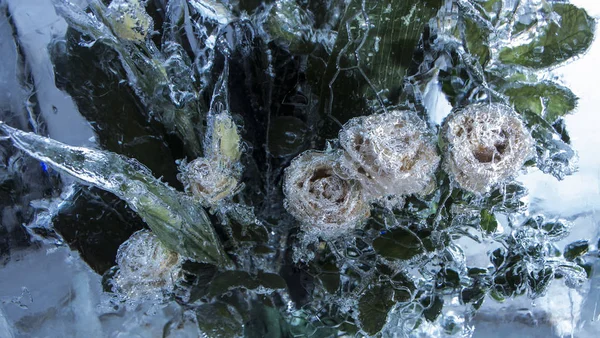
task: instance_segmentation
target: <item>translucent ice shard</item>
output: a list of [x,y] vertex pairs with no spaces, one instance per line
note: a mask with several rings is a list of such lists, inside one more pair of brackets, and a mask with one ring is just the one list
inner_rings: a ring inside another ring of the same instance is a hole
[[15,146],[35,158],[86,183],[110,192],[127,201],[130,207],[138,213],[168,249],[197,261],[209,262],[224,266],[231,265],[206,214],[199,204],[192,199],[178,192],[154,177],[148,169],[137,161],[114,153],[86,148],[68,146],[54,140],[18,130],[0,123],[0,130],[9,136]]

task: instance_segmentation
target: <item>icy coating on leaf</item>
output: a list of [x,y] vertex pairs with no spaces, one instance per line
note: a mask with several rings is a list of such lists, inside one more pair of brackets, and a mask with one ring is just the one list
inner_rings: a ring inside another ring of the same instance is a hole
[[340,133],[339,140],[347,155],[342,159],[342,164],[348,175],[360,181],[366,192],[374,199],[390,195],[401,195],[425,193],[432,189],[433,182],[432,178],[440,160],[432,136],[425,123],[413,113],[408,111],[393,111],[388,113],[355,118],[346,123]]
[[175,282],[180,276],[181,271],[180,267],[182,261],[179,255],[169,250],[162,245],[157,236],[147,230],[142,230],[135,233],[119,247],[116,260],[119,269],[113,278],[114,288],[116,292],[124,296],[129,300],[151,299],[162,300],[164,295],[170,293],[174,288]]
[[462,189],[478,193],[488,192],[491,187],[512,177],[520,170],[526,160],[532,157],[534,153],[534,141],[517,114],[510,108],[501,104],[474,104],[462,109],[455,110],[444,122],[442,128],[442,136],[446,143],[447,157],[445,163],[445,168]]
[[111,152],[78,147],[69,146],[53,140],[12,128],[0,122],[0,130],[10,138],[15,146],[33,157],[86,183],[110,192],[127,202],[140,216],[168,248],[196,261],[208,262],[230,266],[231,262],[225,253],[206,213],[193,199],[175,190],[152,176],[150,170],[137,161]]
[[347,180],[337,175],[335,166],[337,166],[340,152],[332,152],[306,151],[292,161],[289,167],[285,169],[283,190],[286,197],[284,204],[289,213],[302,222],[303,230],[327,238],[335,237],[351,229],[369,216],[369,204],[365,202],[359,183],[353,180]]
[[135,42],[142,42],[146,37],[152,27],[153,23],[152,19],[146,12],[144,8],[145,4],[145,1],[135,0],[113,0],[108,7],[108,15],[111,19],[112,27],[116,34],[121,38]]

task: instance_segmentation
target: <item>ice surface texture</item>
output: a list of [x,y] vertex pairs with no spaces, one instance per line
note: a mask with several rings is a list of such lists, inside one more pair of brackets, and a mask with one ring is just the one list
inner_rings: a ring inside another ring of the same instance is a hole
[[[131,89],[132,107],[139,107],[141,125],[149,121],[161,131],[140,133],[139,137],[155,138],[170,154],[164,161],[178,160],[181,184],[169,176],[173,189],[154,177],[168,174],[153,167],[154,174],[135,160],[108,151],[65,146],[53,140],[0,125],[5,140],[49,166],[116,195],[127,203],[153,230],[136,233],[119,249],[115,276],[105,275],[119,302],[145,297],[155,299],[157,308],[174,299],[182,303],[187,315],[164,326],[167,333],[184,320],[210,336],[264,336],[268,333],[299,336],[380,335],[470,336],[475,313],[489,297],[500,301],[524,295],[540,297],[559,279],[578,289],[584,282],[596,247],[585,239],[557,248],[557,244],[573,226],[564,220],[529,215],[527,189],[512,179],[524,168],[536,167],[561,179],[575,170],[574,153],[562,118],[576,107],[575,95],[544,72],[584,51],[592,40],[594,23],[585,12],[562,1],[455,0],[245,1],[192,0],[151,1],[89,0],[86,10],[69,1],[54,0],[57,11],[69,24],[68,40],[55,43],[52,56],[74,63],[87,58],[75,50],[108,51],[77,71],[91,67],[109,75],[117,91]],[[431,111],[435,99],[455,108],[442,125],[436,125],[448,111]],[[88,100],[95,107],[112,96],[99,89]],[[74,97],[92,93],[84,79]],[[85,74],[102,90],[108,80]],[[482,247],[480,255],[468,257],[467,248]],[[149,148],[127,155],[141,160]],[[110,121],[94,127],[113,132]],[[98,111],[127,109],[116,105]],[[98,117],[86,116],[93,124]]]

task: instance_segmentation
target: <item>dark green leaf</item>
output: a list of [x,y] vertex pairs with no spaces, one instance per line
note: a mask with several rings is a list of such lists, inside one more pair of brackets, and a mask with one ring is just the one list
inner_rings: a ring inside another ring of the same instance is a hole
[[260,285],[268,289],[282,289],[286,288],[286,282],[282,277],[277,274],[271,273],[267,273],[259,271],[256,277],[256,279]]
[[260,285],[248,272],[242,271],[224,271],[216,276],[210,283],[209,290],[209,294],[212,296],[217,296],[222,294],[232,289],[242,287],[248,289],[255,289]]
[[382,329],[387,320],[387,316],[389,311],[395,303],[393,299],[394,291],[389,285],[374,285],[365,292],[360,299],[358,305],[359,313],[358,317],[362,325],[363,330],[370,335],[374,335]]
[[510,183],[491,192],[488,198],[485,202],[484,207],[494,212],[511,213],[524,212],[528,205],[521,199],[528,195],[528,189],[517,183]]
[[549,237],[556,241],[564,238],[568,235],[571,227],[570,224],[564,221],[559,220],[557,221],[547,222],[542,225],[542,229],[546,232]]
[[581,267],[585,270],[587,278],[589,279],[591,278],[594,271],[593,269],[594,264],[587,262],[583,262],[585,263],[578,263],[580,267]]
[[582,53],[587,50],[593,40],[595,28],[595,21],[582,9],[570,4],[556,3],[552,5],[553,11],[560,16],[560,20],[555,22],[549,18],[546,19],[550,22],[539,31],[534,40],[529,43],[512,48],[505,48],[501,49],[499,57],[502,62],[510,64],[520,65],[533,68],[543,68],[558,64]]
[[406,274],[402,273],[398,273],[393,277],[391,281],[392,285],[395,290],[394,297],[395,302],[407,302],[412,299],[412,295],[416,288],[414,283]]
[[578,240],[567,245],[564,250],[564,256],[567,260],[572,261],[576,258],[579,257],[588,252],[589,248],[589,244],[587,240]]
[[436,282],[436,287],[439,289],[447,288],[454,289],[460,287],[460,277],[458,273],[454,270],[450,269],[441,269],[438,275],[438,278]]
[[461,291],[461,298],[463,303],[468,304],[475,304],[480,302],[485,298],[486,292],[485,290],[479,287],[474,287],[470,288],[466,288]]
[[496,269],[497,269],[504,263],[505,259],[505,251],[503,248],[499,248],[495,250],[494,250],[490,256],[490,260]]
[[481,220],[480,222],[480,226],[482,230],[489,234],[495,232],[498,226],[498,222],[493,214],[486,210],[487,209],[482,209],[480,213]]
[[468,269],[468,276],[472,278],[481,276],[485,276],[488,274],[488,270],[483,268],[473,267],[472,267]]
[[266,306],[262,304],[253,304],[250,313],[250,320],[245,324],[243,337],[250,338],[271,338],[290,337],[290,327],[283,317],[281,311],[279,311],[275,308],[271,306]]
[[320,266],[321,270],[318,278],[322,283],[326,290],[331,293],[335,293],[338,289],[340,285],[340,273],[338,268],[335,262],[326,262]]
[[554,270],[548,266],[538,271],[532,271],[529,275],[528,281],[531,292],[531,297],[540,297],[544,295],[550,283],[553,279],[554,275]]
[[[372,108],[367,103],[372,100],[381,104],[391,96],[400,92],[407,69],[411,66],[413,55],[426,25],[430,19],[436,15],[443,1],[439,0],[351,0],[347,6],[337,30],[337,37],[324,69],[319,59],[309,67],[315,71],[308,74],[309,80],[319,86],[320,110],[324,117],[332,116],[342,123],[355,116],[363,115]],[[337,136],[339,127],[333,129],[324,137]]]
[[559,134],[562,141],[568,144],[570,144],[571,140],[570,136],[566,128],[566,124],[564,118],[558,118],[552,125],[556,132]]
[[388,231],[374,240],[373,245],[374,248],[377,253],[382,256],[389,259],[409,259],[423,252],[423,247],[419,238],[412,232],[403,228],[399,228]]
[[214,303],[206,304],[199,306],[196,310],[197,322],[201,330],[206,336],[220,338],[235,337],[239,337],[243,335],[244,325],[244,321],[238,312],[231,306],[222,302],[216,302]]
[[490,33],[470,17],[464,15],[463,19],[464,27],[464,36],[468,50],[479,62],[483,67],[486,63],[489,58],[489,48],[487,44],[487,39]]
[[529,84],[515,83],[512,87],[505,90],[504,93],[509,96],[511,103],[514,104],[516,110],[521,111],[527,110],[535,113],[541,116],[551,124],[560,117],[570,113],[575,109],[577,102],[577,98],[568,88],[549,81],[545,81],[535,84]]
[[285,279],[276,274],[260,272],[255,276],[253,276],[249,273],[245,271],[235,271],[231,270],[229,271],[225,271],[217,275],[210,283],[208,294],[211,296],[218,296],[236,288],[255,289],[261,286],[272,289],[281,289],[286,287]]
[[566,176],[570,175],[576,171],[576,163],[577,157],[575,152],[568,144],[564,142],[551,125],[540,116],[528,110],[519,111],[536,142],[536,151],[538,156],[536,157],[537,166],[543,173],[548,173],[561,180]]
[[423,316],[430,322],[434,321],[438,318],[442,311],[444,302],[442,298],[436,295],[432,296],[427,296],[421,299],[421,303],[424,307]]

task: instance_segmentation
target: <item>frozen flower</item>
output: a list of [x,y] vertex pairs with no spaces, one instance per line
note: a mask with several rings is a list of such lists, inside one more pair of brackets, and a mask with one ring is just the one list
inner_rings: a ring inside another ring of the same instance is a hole
[[108,7],[109,12],[109,17],[111,21],[111,25],[116,35],[123,39],[136,42],[144,41],[148,33],[152,29],[153,23],[152,18],[145,12],[145,1],[139,0],[113,0]]
[[178,254],[167,249],[162,245],[157,236],[150,231],[146,230],[142,230],[135,233],[125,242],[119,247],[116,258],[118,267],[118,271],[113,279],[115,291],[131,300],[153,298],[161,299],[166,294],[174,290],[175,282],[179,277],[181,269],[181,260]]
[[179,180],[184,184],[185,191],[200,199],[204,205],[214,205],[219,201],[234,194],[238,185],[238,176],[233,170],[217,160],[213,158],[199,158],[186,165],[185,162],[181,167],[181,172],[178,176]]
[[236,125],[228,112],[222,112],[211,116],[209,123],[210,127],[207,131],[207,138],[204,149],[206,157],[198,158],[188,164],[184,162],[180,168],[181,172],[178,177],[187,192],[198,198],[207,206],[215,206],[220,201],[236,193],[239,185],[239,179],[241,175],[241,166],[239,162],[241,155],[241,140]]
[[433,186],[433,177],[440,160],[432,137],[425,122],[413,113],[408,111],[393,111],[388,113],[365,116],[352,119],[345,124],[339,135],[340,144],[347,153],[342,162],[344,169],[350,177],[359,180],[368,194],[375,199],[390,195],[403,195],[428,192]]
[[338,163],[340,152],[320,152],[311,150],[303,153],[294,159],[289,167],[285,169],[283,190],[286,197],[284,204],[289,213],[301,222],[306,232],[318,234],[323,237],[332,237],[339,236],[341,232],[347,231],[368,217],[370,210],[369,205],[365,202],[360,185],[353,180],[346,180],[336,174],[334,168]]
[[526,160],[534,156],[534,141],[515,111],[503,104],[475,104],[455,111],[447,117],[442,126],[442,136],[446,144],[447,155],[445,163],[445,168],[462,189],[479,193],[485,192],[498,183],[508,180],[520,170]]

